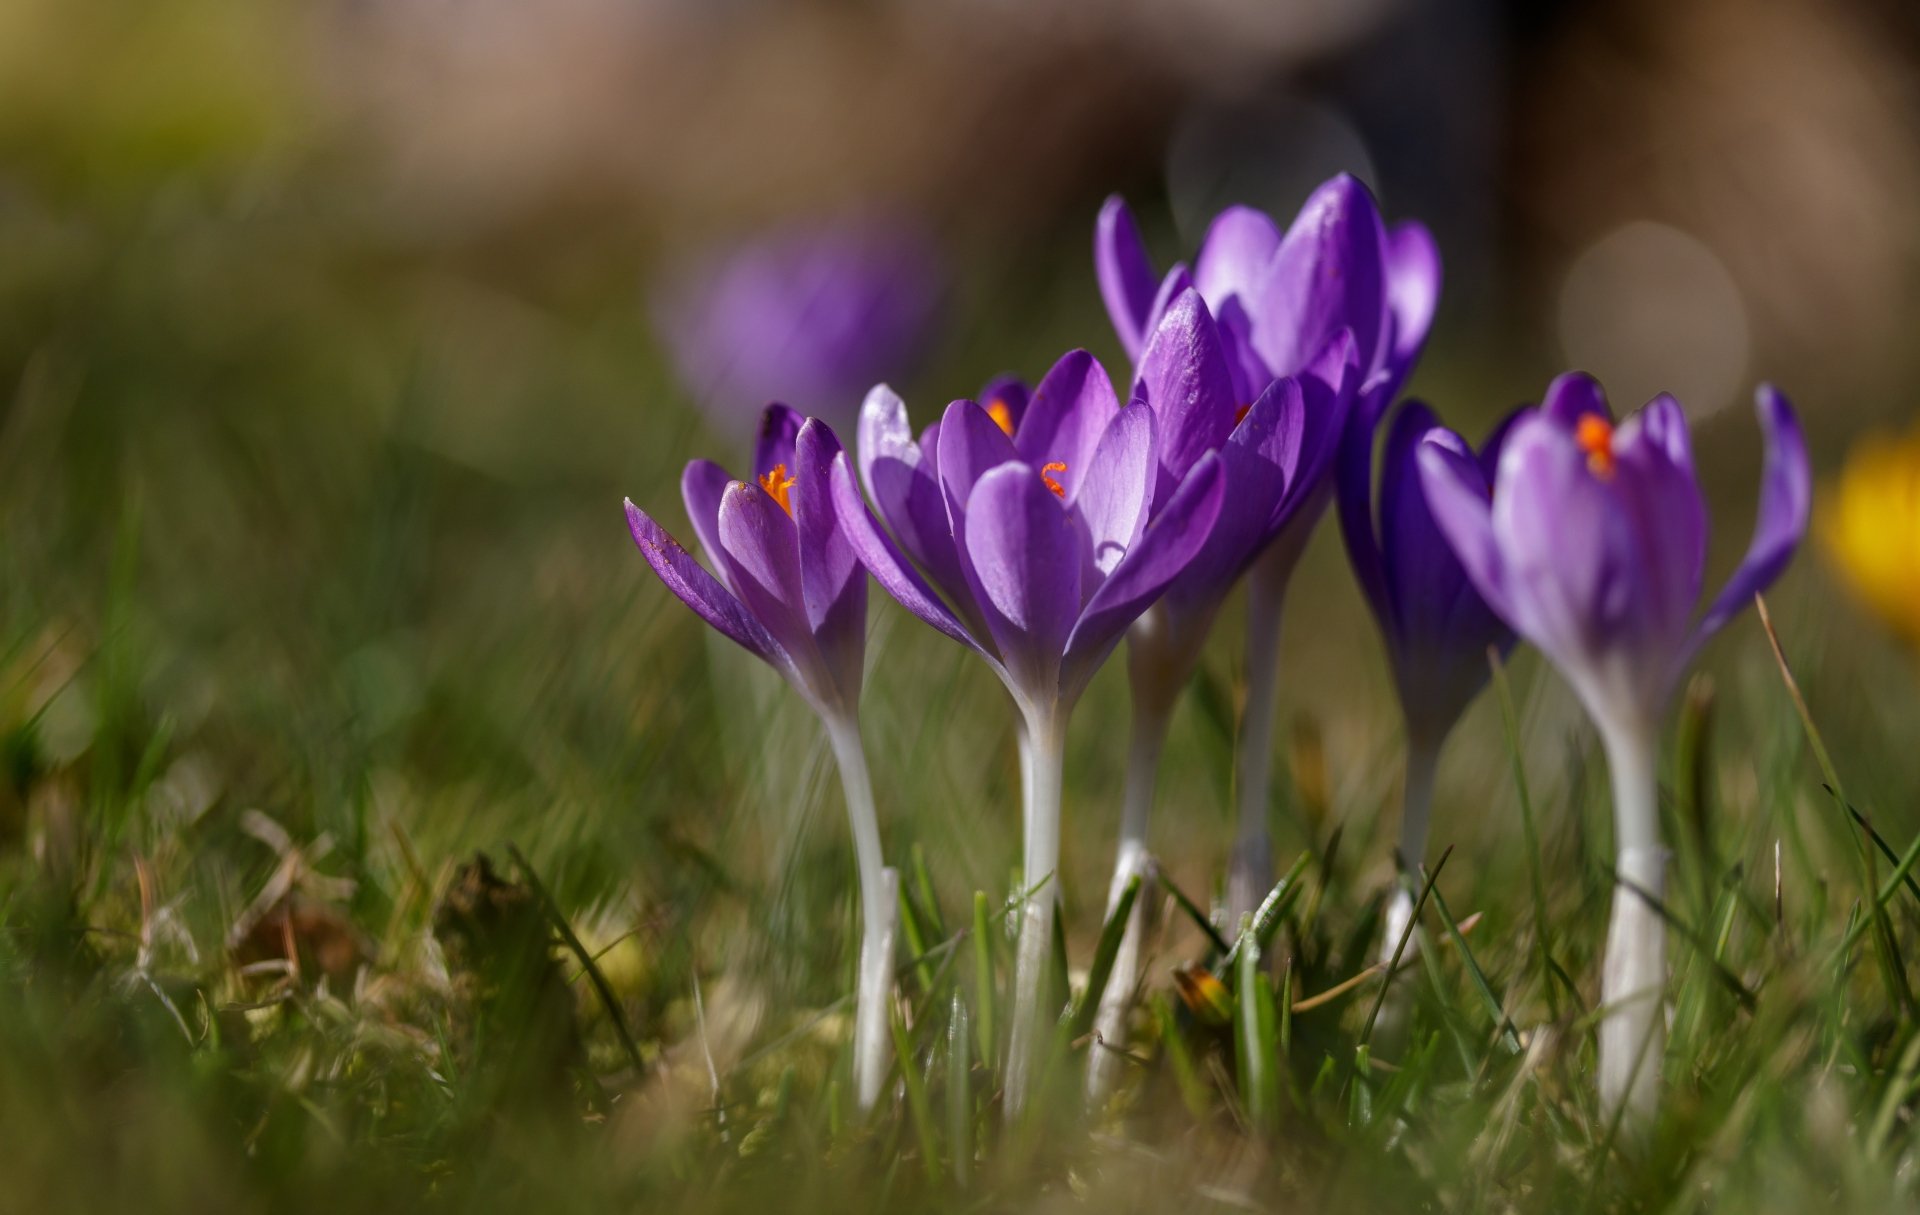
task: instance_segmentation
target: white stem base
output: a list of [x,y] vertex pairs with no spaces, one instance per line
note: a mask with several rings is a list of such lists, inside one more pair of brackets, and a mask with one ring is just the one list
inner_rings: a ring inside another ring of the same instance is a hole
[[[1623,884],[1615,887],[1603,969],[1602,996],[1607,1013],[1599,1028],[1599,1089],[1603,1108],[1610,1114],[1623,1108],[1625,1124],[1650,1122],[1657,1109],[1665,1040],[1666,934],[1663,919],[1641,894]],[[1664,849],[1641,847],[1622,850],[1617,861],[1619,876],[1655,899],[1665,899],[1667,853]]]
[[1241,919],[1255,911],[1273,884],[1272,847],[1267,820],[1271,799],[1273,734],[1278,708],[1281,613],[1286,589],[1303,541],[1284,535],[1254,566],[1248,575],[1247,642],[1247,695],[1235,749],[1237,836],[1230,859],[1227,884],[1225,934],[1230,938],[1238,933]]
[[869,916],[860,954],[855,1004],[853,1073],[857,1107],[863,1114],[877,1103],[888,1068],[891,1048],[890,1001],[893,985],[899,905],[899,878],[895,868],[883,868],[878,891],[867,892],[882,906],[880,918]]
[[1024,905],[1016,950],[1014,1004],[1005,1077],[1004,1116],[1011,1122],[1024,1111],[1045,1042],[1058,1009],[1047,1008],[1052,966],[1052,943],[1056,902],[1059,896],[1058,874],[1065,722],[1035,714],[1027,720],[1025,839],[1023,862]]
[[1144,944],[1147,933],[1147,912],[1153,893],[1149,876],[1152,870],[1151,857],[1142,849],[1123,849],[1114,877],[1107,913],[1111,917],[1128,881],[1137,874],[1143,880],[1129,913],[1123,936],[1098,1007],[1094,1024],[1096,1039],[1088,1048],[1086,1095],[1090,1106],[1098,1106],[1112,1093],[1117,1084],[1124,1058],[1118,1053],[1128,1045],[1128,1017],[1144,959]]

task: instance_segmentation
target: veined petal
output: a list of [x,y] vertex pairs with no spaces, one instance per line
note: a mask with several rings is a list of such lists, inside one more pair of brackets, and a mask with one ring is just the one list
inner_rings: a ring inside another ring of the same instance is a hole
[[930,588],[880,526],[860,496],[849,461],[844,452],[833,458],[830,481],[835,509],[843,534],[859,559],[883,589],[911,613],[941,633],[977,651],[998,669],[994,657]]
[[763,411],[756,437],[753,472],[756,483],[768,476],[776,467],[785,466],[791,476],[795,461],[795,447],[798,433],[805,419],[800,413],[784,403],[772,402]]
[[1092,595],[1072,626],[1059,681],[1061,701],[1074,702],[1128,628],[1161,595],[1201,549],[1222,511],[1224,469],[1219,453],[1210,453],[1196,465],[1098,590]]
[[709,460],[697,459],[688,463],[683,472],[681,483],[683,501],[697,540],[724,586],[727,582],[718,531],[718,520],[720,505],[727,487],[734,479],[719,465]]
[[1274,380],[1219,451],[1223,469],[1223,505],[1201,549],[1165,590],[1171,628],[1183,627],[1187,621],[1209,621],[1215,608],[1272,538],[1271,521],[1296,468],[1304,431],[1305,396],[1296,377]]
[[801,581],[807,619],[827,668],[839,689],[842,704],[850,708],[858,703],[863,676],[867,583],[866,572],[840,528],[830,484],[832,462],[843,454],[841,445],[826,423],[812,418],[803,425],[796,442],[794,481],[791,491],[792,515],[798,535]]
[[788,675],[792,664],[776,640],[745,606],[712,576],[660,525],[628,499],[624,504],[632,536],[646,560],[669,590],[718,632]]
[[1153,333],[1140,360],[1133,396],[1151,406],[1157,419],[1159,472],[1156,495],[1170,494],[1202,455],[1219,447],[1236,426],[1234,384],[1216,327],[1198,291],[1182,292]]
[[981,605],[998,650],[1015,684],[1031,697],[1047,697],[1057,688],[1060,663],[1081,607],[1083,557],[1080,536],[1070,522],[1065,504],[1047,487],[1036,470],[1022,463],[994,467],[978,480],[967,503],[967,551],[981,591]]
[[1251,207],[1232,205],[1216,216],[1201,243],[1193,271],[1193,284],[1212,308],[1218,309],[1223,301],[1235,296],[1253,297],[1265,280],[1282,235],[1270,216]]
[[[1181,263],[1173,266],[1163,278],[1155,294],[1143,333],[1143,345],[1159,327],[1173,301],[1186,291],[1193,288],[1193,281],[1185,264]],[[1137,351],[1134,356],[1137,362],[1139,355]]]
[[1102,296],[1118,337],[1130,358],[1137,358],[1145,339],[1154,291],[1154,276],[1151,263],[1132,212],[1117,194],[1107,199],[1097,218],[1095,238],[1095,268]]
[[909,559],[925,571],[943,593],[956,603],[970,603],[970,593],[954,538],[937,462],[937,425],[930,427],[919,444],[914,442],[903,401],[883,384],[872,390],[862,410],[859,433],[861,478],[874,505]]
[[[953,540],[965,556],[964,527],[967,503],[978,480],[991,469],[1021,459],[1012,442],[981,407],[972,401],[959,400],[951,403],[942,418],[938,440],[941,486],[946,499]],[[1032,418],[1037,398],[1027,414]]]
[[[1085,350],[1074,350],[1057,361],[1035,388],[1013,443],[1019,459],[1037,468],[1057,462],[1067,466],[1054,477],[1071,500],[1087,468],[1087,463],[1120,406],[1109,378],[1101,364]],[[964,493],[956,500],[965,502]]]
[[1273,269],[1253,311],[1253,343],[1258,354],[1274,375],[1292,374],[1305,366],[1340,328],[1352,329],[1362,366],[1368,373],[1380,365],[1388,334],[1384,227],[1369,191],[1355,179],[1344,174],[1316,189],[1283,239],[1273,261]]
[[730,483],[719,510],[718,531],[722,561],[735,595],[777,640],[803,678],[811,682],[820,671],[817,649],[806,613],[797,534],[794,521],[774,499],[758,487],[737,481]]
[[1121,410],[1109,424],[1070,503],[1074,517],[1085,530],[1083,586],[1089,591],[1100,584],[1133,546],[1147,523],[1152,496],[1156,450],[1156,415],[1147,406],[1135,404]]
[[1689,648],[1689,655],[1784,570],[1806,530],[1811,506],[1811,479],[1803,434],[1790,401],[1771,385],[1762,385],[1756,395],[1756,407],[1767,445],[1756,524],[1750,545],[1743,559],[1694,629]]

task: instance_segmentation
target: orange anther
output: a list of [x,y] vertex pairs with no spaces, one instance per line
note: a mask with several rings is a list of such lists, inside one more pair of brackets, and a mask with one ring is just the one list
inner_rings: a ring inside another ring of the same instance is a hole
[[1064,498],[1065,494],[1064,487],[1049,474],[1056,472],[1064,473],[1067,469],[1067,465],[1063,462],[1054,461],[1044,464],[1041,469],[1041,478],[1048,489],[1059,497]]
[[1589,467],[1595,474],[1604,478],[1611,476],[1615,468],[1615,455],[1612,447],[1614,428],[1606,418],[1597,414],[1585,414],[1579,419],[1575,435],[1577,446],[1587,454]]
[[785,511],[791,516],[790,490],[796,479],[789,475],[785,463],[779,463],[770,472],[758,478],[759,486]]
[[994,398],[987,407],[987,413],[1003,433],[1011,438],[1014,434],[1015,425],[1011,409],[1003,398]]

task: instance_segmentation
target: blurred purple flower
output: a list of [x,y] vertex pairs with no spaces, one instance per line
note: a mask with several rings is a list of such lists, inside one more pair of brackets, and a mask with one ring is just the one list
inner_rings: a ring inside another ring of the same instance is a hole
[[[1481,598],[1435,521],[1420,481],[1418,460],[1422,442],[1433,442],[1476,464],[1490,481],[1515,413],[1495,428],[1476,454],[1466,441],[1441,425],[1430,409],[1418,401],[1403,402],[1388,425],[1377,490],[1372,482],[1375,428],[1351,418],[1343,440],[1337,482],[1339,516],[1351,566],[1384,638],[1412,747],[1436,748],[1489,676],[1487,648],[1511,649],[1515,634]],[[1419,864],[1419,855],[1405,857],[1410,866]]]
[[1708,518],[1692,460],[1687,422],[1678,401],[1663,394],[1616,428],[1600,386],[1582,373],[1556,379],[1539,409],[1525,411],[1510,425],[1493,473],[1444,432],[1422,442],[1418,460],[1432,516],[1488,606],[1559,666],[1598,722],[1653,725],[1697,648],[1783,571],[1806,528],[1811,492],[1804,440],[1789,401],[1769,385],[1756,394],[1757,410],[1768,444],[1758,520],[1749,551],[1729,581],[1704,612],[1696,615],[1704,574]]
[[925,232],[909,224],[842,221],[780,229],[699,259],[670,278],[653,301],[654,323],[668,345],[680,378],[707,408],[724,418],[739,418],[775,399],[793,401],[804,413],[851,421],[856,401],[872,384],[909,373],[927,348],[940,308],[945,279],[937,250]]
[[830,491],[830,468],[843,450],[828,425],[776,402],[765,409],[755,445],[752,482],[733,479],[718,463],[694,459],[682,475],[682,493],[691,524],[716,571],[710,574],[663,527],[628,499],[625,508],[633,538],[653,570],[669,590],[716,630],[775,668],[822,717],[841,774],[858,864],[864,927],[855,1010],[854,1086],[860,1109],[872,1108],[887,1070],[888,1010],[898,906],[897,873],[883,862],[872,788],[857,717],[863,674],[867,579],[839,525]]
[[1654,903],[1664,897],[1667,854],[1661,840],[1657,777],[1660,720],[1674,687],[1700,646],[1784,570],[1807,527],[1811,487],[1804,439],[1788,401],[1768,385],[1755,398],[1767,448],[1756,527],[1746,555],[1719,594],[1699,613],[1707,538],[1706,508],[1692,462],[1687,422],[1678,401],[1663,394],[1616,428],[1598,383],[1570,373],[1552,383],[1540,408],[1524,412],[1510,428],[1490,480],[1485,465],[1442,435],[1421,441],[1418,461],[1431,515],[1487,605],[1560,668],[1599,730],[1612,778],[1618,875],[1602,976],[1602,1002],[1611,1013],[1599,1026],[1599,1089],[1603,1105],[1646,1121],[1655,1113],[1664,1043],[1665,925]]

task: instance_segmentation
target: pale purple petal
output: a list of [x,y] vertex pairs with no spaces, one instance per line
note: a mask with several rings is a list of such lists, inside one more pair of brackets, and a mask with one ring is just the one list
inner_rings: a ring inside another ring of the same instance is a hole
[[1170,494],[1204,453],[1217,449],[1236,426],[1234,385],[1216,327],[1198,291],[1187,291],[1178,297],[1148,341],[1141,360],[1132,395],[1152,407],[1157,421],[1159,472],[1156,495]]
[[994,468],[979,479],[966,505],[968,554],[981,591],[982,607],[998,650],[1015,685],[1044,705],[1057,687],[1060,663],[1081,607],[1083,557],[1080,536],[1070,522],[1065,504],[1045,485],[1036,469],[1016,462]]
[[873,504],[908,557],[955,603],[970,605],[970,591],[953,538],[945,494],[939,484],[937,458],[937,425],[929,428],[918,445],[912,438],[903,401],[883,385],[871,392],[861,413],[859,455],[862,479]]
[[[1154,297],[1143,332],[1143,345],[1158,327],[1174,300],[1186,291],[1193,288],[1192,279],[1184,263],[1173,265],[1163,278]],[[1137,350],[1134,354],[1136,361],[1140,355]]]
[[1201,549],[1221,513],[1225,485],[1224,466],[1217,452],[1204,457],[1159,511],[1139,539],[1089,601],[1072,628],[1059,681],[1061,700],[1068,704],[1077,698],[1128,628],[1159,597]]
[[860,496],[850,464],[843,451],[832,463],[831,487],[836,513],[843,533],[856,555],[885,591],[915,616],[945,635],[981,653],[991,663],[992,656],[931,589],[880,526]]
[[797,531],[786,511],[761,488],[737,481],[729,485],[720,507],[718,529],[722,562],[728,574],[728,583],[740,600],[780,643],[803,678],[810,682],[823,674],[805,606]]
[[862,681],[865,638],[867,576],[840,527],[832,496],[830,480],[832,463],[843,453],[840,443],[825,422],[810,418],[801,429],[796,442],[794,480],[790,496],[798,539],[805,612],[823,660],[839,691],[841,704],[850,708],[857,703]]
[[675,596],[724,636],[786,673],[792,669],[788,658],[776,640],[748,609],[711,575],[662,527],[628,499],[624,505],[634,541],[659,578]]
[[1767,445],[1756,524],[1750,545],[1740,564],[1694,629],[1690,650],[1698,647],[1784,571],[1807,528],[1811,501],[1811,479],[1804,437],[1790,401],[1770,385],[1762,385],[1756,395],[1756,407]]
[[1130,358],[1137,358],[1145,338],[1154,292],[1154,273],[1136,222],[1125,202],[1117,195],[1107,199],[1098,216],[1095,237],[1095,266],[1101,293],[1117,335]]
[[[1013,443],[1019,458],[1037,469],[1049,463],[1064,463],[1067,468],[1050,473],[1071,499],[1086,471],[1087,463],[1119,407],[1112,384],[1101,364],[1084,350],[1075,350],[1062,357],[1047,373],[1034,390]],[[955,500],[965,501],[964,493]]]
[[1694,469],[1689,429],[1683,408],[1673,396],[1664,393],[1655,397],[1637,414],[1622,423],[1615,441],[1616,448],[1629,448],[1642,441],[1651,443],[1661,450],[1668,461],[1691,474]]
[[1230,206],[1216,216],[1201,244],[1194,263],[1193,282],[1210,306],[1217,310],[1225,300],[1235,296],[1254,297],[1264,282],[1282,236],[1273,220],[1263,212],[1244,206]]
[[1417,221],[1404,221],[1388,231],[1386,273],[1388,305],[1392,324],[1390,361],[1395,381],[1401,384],[1422,349],[1437,310],[1442,278],[1442,264],[1438,247],[1428,229]]
[[1356,179],[1342,174],[1315,191],[1282,241],[1269,278],[1253,310],[1253,346],[1273,375],[1291,374],[1303,368],[1340,328],[1352,329],[1363,370],[1378,368],[1388,335],[1384,227],[1370,194]]
[[755,444],[753,474],[756,481],[763,479],[778,466],[785,466],[791,476],[795,460],[795,448],[797,436],[805,419],[799,412],[780,402],[773,402],[766,406],[762,414]]
[[1119,411],[1090,460],[1089,470],[1068,505],[1085,532],[1083,585],[1089,592],[1100,584],[1136,542],[1147,523],[1152,497],[1156,451],[1156,417],[1151,409],[1137,403]]
[[1685,418],[1678,403],[1664,395],[1624,422],[1612,437],[1614,488],[1637,533],[1641,560],[1635,600],[1640,618],[1637,631],[1668,653],[1679,653],[1701,594],[1707,543],[1707,509],[1692,468]]
[[696,538],[723,586],[728,584],[718,532],[719,509],[728,485],[734,480],[719,464],[703,459],[697,459],[689,462],[683,472],[681,483],[683,501]]

